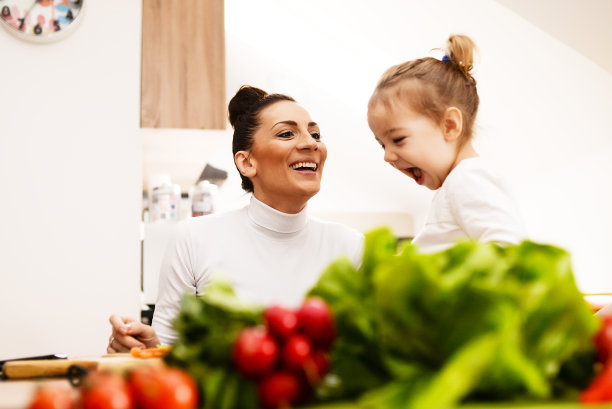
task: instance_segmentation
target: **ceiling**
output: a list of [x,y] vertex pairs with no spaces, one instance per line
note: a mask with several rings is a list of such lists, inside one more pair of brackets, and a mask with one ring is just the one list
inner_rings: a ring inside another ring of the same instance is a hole
[[612,74],[612,0],[606,0],[495,0],[501,4],[588,58]]

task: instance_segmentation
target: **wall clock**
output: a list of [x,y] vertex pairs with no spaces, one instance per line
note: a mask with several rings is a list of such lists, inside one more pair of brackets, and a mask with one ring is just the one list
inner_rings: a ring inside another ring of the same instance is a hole
[[4,26],[8,31],[19,38],[29,41],[44,43],[60,40],[73,32],[82,18],[84,0],[0,0],[0,25]]

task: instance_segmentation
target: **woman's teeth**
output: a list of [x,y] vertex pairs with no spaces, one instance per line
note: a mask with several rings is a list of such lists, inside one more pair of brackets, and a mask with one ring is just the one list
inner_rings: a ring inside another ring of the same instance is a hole
[[297,162],[299,163],[292,164],[291,167],[292,169],[296,170],[300,168],[307,168],[311,170],[316,171],[317,169],[317,164],[312,162]]

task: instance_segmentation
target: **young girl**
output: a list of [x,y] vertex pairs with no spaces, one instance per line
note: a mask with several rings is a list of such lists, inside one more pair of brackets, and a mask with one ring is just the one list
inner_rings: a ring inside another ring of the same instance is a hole
[[515,202],[499,175],[477,154],[472,145],[473,127],[479,103],[475,80],[471,74],[475,44],[469,37],[462,35],[451,35],[447,42],[446,55],[440,60],[428,57],[406,62],[389,68],[381,77],[368,104],[368,123],[376,138],[384,150],[384,159],[400,171],[431,190],[436,190],[426,224],[413,241],[422,251],[433,252],[449,247],[462,238],[506,244],[519,242],[527,236]]

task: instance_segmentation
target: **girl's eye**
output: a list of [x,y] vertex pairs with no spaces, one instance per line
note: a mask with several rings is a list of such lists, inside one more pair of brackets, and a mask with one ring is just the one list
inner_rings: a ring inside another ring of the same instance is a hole
[[398,138],[394,138],[393,141],[396,145],[397,144],[401,142],[406,138],[404,137],[396,137]]
[[312,132],[314,133],[311,133],[311,136],[316,140],[320,140],[321,138],[321,137],[320,133],[316,132]]

